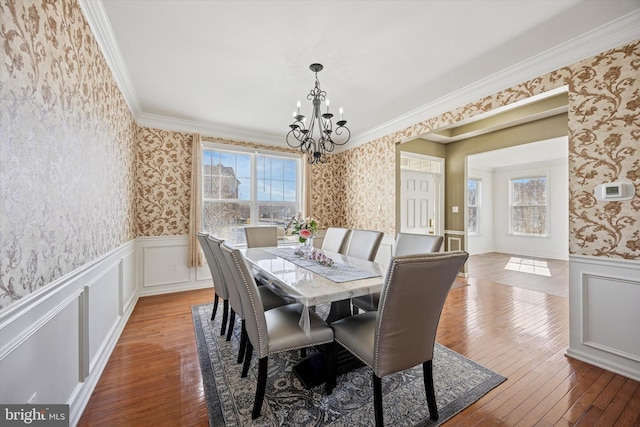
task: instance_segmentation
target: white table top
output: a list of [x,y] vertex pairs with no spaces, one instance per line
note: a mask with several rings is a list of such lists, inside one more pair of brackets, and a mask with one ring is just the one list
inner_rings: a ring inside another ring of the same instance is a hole
[[382,276],[380,265],[376,263],[327,251],[324,253],[334,260],[334,268],[338,271],[341,265],[346,265],[374,273],[376,277],[347,281],[338,283],[284,259],[269,251],[277,248],[250,248],[243,250],[246,259],[254,273],[266,279],[273,285],[307,307],[330,302],[343,300],[380,291],[384,280]]

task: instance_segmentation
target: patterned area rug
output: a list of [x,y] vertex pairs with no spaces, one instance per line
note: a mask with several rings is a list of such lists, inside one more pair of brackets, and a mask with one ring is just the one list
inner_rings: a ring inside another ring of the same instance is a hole
[[[372,370],[367,367],[361,367],[338,377],[336,388],[330,396],[325,396],[323,385],[306,390],[292,371],[292,366],[301,360],[299,351],[283,353],[269,357],[269,371],[265,399],[260,417],[256,420],[250,419],[256,385],[257,367],[255,356],[247,378],[240,378],[242,364],[236,363],[239,345],[239,324],[237,324],[231,341],[227,342],[220,334],[221,313],[217,313],[216,319],[211,322],[212,303],[191,307],[203,380],[207,400],[210,426],[363,426],[374,425],[372,383]],[[383,400],[385,425],[402,426],[438,426],[477,400],[507,379],[436,343],[433,364],[434,378],[439,416],[438,422],[432,422],[428,417],[421,366],[383,378]],[[318,312],[321,316],[328,307],[318,307]]]

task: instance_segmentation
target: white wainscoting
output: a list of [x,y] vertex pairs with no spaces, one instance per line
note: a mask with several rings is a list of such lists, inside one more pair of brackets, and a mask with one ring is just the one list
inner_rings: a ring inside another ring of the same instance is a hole
[[187,268],[187,236],[171,237],[138,238],[68,274],[0,312],[0,403],[66,403],[70,405],[70,425],[76,425],[121,334],[137,301],[140,296],[174,292],[212,286],[208,265],[197,268]]
[[136,251],[135,242],[132,241],[44,287],[0,312],[0,401],[4,403],[66,403],[70,405],[70,416],[71,426],[76,424],[93,390],[137,300],[136,267],[135,259]]
[[569,259],[570,279],[570,345],[566,355],[636,380],[640,381],[640,312],[640,262],[598,257],[590,257],[571,255]]

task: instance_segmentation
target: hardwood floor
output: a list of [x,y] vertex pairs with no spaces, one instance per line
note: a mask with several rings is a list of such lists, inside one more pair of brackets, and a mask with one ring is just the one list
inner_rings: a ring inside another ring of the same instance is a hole
[[[440,322],[437,339],[442,344],[507,377],[506,381],[448,422],[448,426],[478,426],[493,425],[516,426],[640,426],[640,383],[564,356],[568,343],[568,298],[497,283],[481,278],[469,277],[466,286],[456,287],[450,291]],[[79,426],[109,425],[128,426],[206,426],[208,421],[190,311],[190,305],[211,302],[213,295],[211,289],[140,298],[80,421]]]
[[502,253],[492,252],[470,256],[467,264],[469,276],[507,285],[513,286],[568,298],[569,276],[568,261],[521,256]]

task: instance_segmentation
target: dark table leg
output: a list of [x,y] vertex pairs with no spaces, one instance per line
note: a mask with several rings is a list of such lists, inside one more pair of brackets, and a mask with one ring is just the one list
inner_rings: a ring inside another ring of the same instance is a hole
[[[306,389],[312,388],[325,382],[325,358],[324,351],[312,354],[294,366],[293,371],[300,380]],[[348,372],[356,368],[364,365],[362,362],[341,346],[339,345],[337,361],[336,359],[338,375]],[[332,302],[329,314],[326,320],[329,323],[351,315],[351,307],[350,300],[343,300]]]
[[351,302],[349,298],[345,300],[335,301],[331,303],[330,310],[327,319],[326,318],[327,324],[337,320],[347,317],[351,316]]

